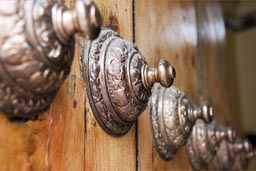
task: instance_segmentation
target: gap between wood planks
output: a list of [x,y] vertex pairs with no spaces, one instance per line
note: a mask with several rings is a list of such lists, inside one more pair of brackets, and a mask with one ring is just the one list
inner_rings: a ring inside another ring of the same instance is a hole
[[[132,0],[132,21],[133,19],[132,28],[132,33],[133,31],[132,35],[133,33],[132,41],[135,45],[136,43],[136,26],[135,28],[136,20],[136,7],[135,3],[136,5],[136,0]],[[135,142],[136,158],[136,171],[140,170],[139,169],[139,149],[138,147],[139,145],[138,142],[139,144],[138,139],[138,119],[135,124]]]

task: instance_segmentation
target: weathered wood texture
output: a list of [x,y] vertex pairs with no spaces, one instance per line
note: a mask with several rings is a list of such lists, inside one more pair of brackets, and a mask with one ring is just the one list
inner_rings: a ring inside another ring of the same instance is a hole
[[[199,94],[197,63],[197,29],[195,7],[193,1],[178,1],[138,0],[135,5],[136,11],[136,43],[138,47],[148,60],[149,64],[155,66],[161,58],[169,60],[176,69],[177,76],[174,85],[185,91],[190,99],[196,103],[198,103],[198,92]],[[168,162],[161,159],[154,148],[152,146],[149,118],[149,110],[146,110],[139,119],[138,126],[138,142],[139,146],[138,150],[139,154],[139,170],[189,170],[190,167],[184,148],[180,149],[176,157],[172,160]]]
[[[114,168],[111,170],[135,170],[136,165],[135,146],[135,130],[134,128],[125,136],[121,138],[114,138],[106,134],[100,127],[93,116],[86,98],[86,94],[80,72],[78,48],[77,46],[71,73],[59,91],[55,99],[50,108],[47,112],[40,114],[38,119],[34,121],[29,121],[25,123],[17,122],[9,122],[5,115],[1,113],[0,138],[1,142],[0,155],[0,170],[109,170],[109,168]],[[104,24],[110,26],[115,29],[126,39],[132,41],[132,1],[126,1],[122,2],[116,1],[106,1],[100,0],[96,2],[104,18]],[[70,7],[74,5],[75,1],[71,0],[67,0],[66,4]]]
[[[89,103],[86,99],[86,128],[85,143],[86,147],[85,151],[86,157],[85,164],[86,170],[96,170],[100,171],[105,170],[136,170],[135,132],[134,126],[125,136],[118,138],[113,137],[104,132],[98,124],[95,119],[91,110],[89,106]],[[110,26],[118,32],[119,32],[122,37],[130,41],[132,41],[133,34],[132,29],[132,0],[123,1],[115,0],[108,1],[102,0],[98,0],[94,2],[96,2],[100,10],[104,20],[104,25]]]
[[[76,52],[71,73],[59,91],[49,110],[39,115],[38,119],[25,122],[19,120],[9,121],[6,115],[0,113],[0,170],[101,170],[136,170],[136,161],[139,170],[191,170],[184,148],[180,149],[176,157],[171,161],[167,162],[162,160],[152,146],[151,133],[149,123],[149,110],[147,109],[139,118],[137,130],[133,127],[128,134],[120,138],[111,137],[102,130],[95,119],[89,105],[80,72],[78,50],[87,42],[79,37],[79,42],[76,46]],[[231,121],[229,106],[231,97],[227,93],[225,68],[226,64],[224,53],[224,46],[225,32],[221,14],[219,10],[219,4],[207,2],[156,0],[128,0],[124,1],[116,0],[95,0],[104,18],[104,25],[108,25],[119,32],[121,36],[130,41],[134,38],[138,47],[152,66],[156,65],[160,59],[167,59],[176,67],[177,77],[174,85],[186,92],[188,96],[193,102],[198,103],[208,100],[215,106],[217,118],[223,121]],[[70,7],[74,5],[75,0],[66,0],[66,4]]]
[[14,121],[12,122],[8,121],[5,115],[1,115],[0,124],[1,133],[0,136],[1,142],[0,155],[0,165],[0,170],[68,170],[72,169],[79,170],[83,170],[84,166],[84,114],[84,98],[83,83],[81,80],[77,79],[75,75],[71,74],[62,86],[55,99],[48,111],[39,115],[37,119],[33,121],[28,121],[24,123],[20,121]]
[[227,63],[228,63],[225,50],[225,40],[226,36],[224,23],[222,13],[219,2],[215,1],[198,1],[196,5],[198,29],[198,50],[200,66],[199,70],[199,74],[202,79],[200,83],[201,101],[207,100],[211,103],[214,108],[215,112],[215,119],[219,120],[223,124],[227,123],[231,124],[235,117],[231,118],[231,97],[228,85],[228,81],[229,77],[227,74]]
[[[226,37],[225,28],[222,13],[219,2],[215,1],[210,2],[202,1],[198,1],[196,4],[197,17],[198,29],[198,54],[200,66],[199,71],[199,76],[202,78],[200,84],[200,100],[205,102],[205,100],[209,101],[214,108],[215,114],[214,118],[223,124],[227,124],[235,126],[238,125],[235,119],[235,117],[231,117],[233,113],[231,113],[231,103],[235,101],[235,98],[232,102],[232,95],[228,93],[230,93],[228,81],[229,77],[227,70],[228,63],[226,54],[227,56],[225,41]],[[213,171],[214,167],[210,161],[208,168]]]

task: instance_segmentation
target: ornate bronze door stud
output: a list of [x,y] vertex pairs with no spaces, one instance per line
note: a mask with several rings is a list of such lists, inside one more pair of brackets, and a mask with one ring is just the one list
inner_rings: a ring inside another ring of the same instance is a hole
[[175,87],[165,88],[161,87],[158,83],[153,88],[153,92],[152,97],[150,103],[150,113],[151,127],[154,146],[161,157],[166,160],[171,160],[175,155],[180,147],[185,144],[187,140],[191,133],[193,127],[197,119],[202,119],[208,123],[212,121],[214,113],[212,107],[206,103],[199,107],[189,101],[186,96],[184,92]]
[[147,105],[147,102],[151,94],[151,89],[154,83],[158,82],[165,87],[170,87],[174,81],[175,75],[175,69],[166,60],[161,60],[156,68],[150,68],[147,63],[143,55],[139,51],[134,44],[123,39],[114,31],[108,28],[102,28],[101,32],[98,38],[88,43],[87,47],[81,56],[81,67],[87,93],[92,110],[97,120],[103,129],[108,133],[114,136],[121,136],[128,132],[131,127],[136,121],[139,114],[143,112]]
[[[217,151],[216,155],[213,160],[214,165],[215,169],[220,170],[229,170],[233,167],[235,163],[235,159],[238,154],[239,156],[239,153],[249,153],[253,151],[253,148],[251,144],[246,140],[242,140],[238,138],[234,141],[236,142],[231,143],[226,141],[222,141]],[[237,170],[236,168],[235,170]]]
[[62,1],[46,0],[8,0],[4,1],[0,1],[0,90],[0,110],[1,110],[13,116],[19,116],[26,117],[39,112],[48,108],[61,84],[69,74],[74,54],[74,40],[73,35],[78,32],[90,39],[94,39],[98,36],[102,22],[100,14],[95,4],[89,0],[77,1],[74,9],[67,9]]
[[195,125],[193,129],[192,134],[188,140],[186,147],[187,154],[191,165],[194,170],[200,170],[206,167],[206,166],[213,158],[215,156],[220,144],[223,140],[226,140],[230,142],[234,142],[236,136],[236,132],[230,127],[226,127],[221,125],[216,121],[213,121],[213,122],[209,124],[205,124],[202,120],[198,120]]

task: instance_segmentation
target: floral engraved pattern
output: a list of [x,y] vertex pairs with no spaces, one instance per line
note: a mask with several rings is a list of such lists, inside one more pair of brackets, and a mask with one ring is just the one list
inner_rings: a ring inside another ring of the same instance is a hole
[[128,56],[128,53],[127,48],[123,43],[123,47],[122,49],[115,47],[110,47],[109,50],[110,52],[106,60],[110,62],[108,63],[107,61],[107,78],[108,90],[113,104],[117,106],[122,107],[127,106],[129,103],[128,98],[127,89],[129,89],[126,83],[126,79],[125,77],[126,73],[126,69],[125,62]]
[[85,84],[87,88],[87,93],[90,100],[90,104],[95,115],[97,120],[106,131],[110,133],[114,132],[117,137],[124,134],[130,129],[131,125],[130,123],[123,124],[119,124],[119,120],[116,116],[109,112],[108,107],[108,102],[104,101],[103,96],[103,91],[101,86],[102,82],[100,76],[102,71],[100,65],[100,61],[103,60],[101,54],[103,50],[102,47],[105,41],[113,37],[117,37],[118,36],[116,32],[107,30],[103,28],[98,38],[94,41],[88,42],[89,44],[86,49],[81,56],[81,69],[85,80]]
[[[109,53],[106,54],[106,61],[105,65],[107,66],[106,73],[106,80],[108,91],[113,108],[117,112],[120,119],[126,122],[134,122],[137,118],[140,113],[145,109],[147,100],[149,97],[150,93],[146,92],[146,91],[142,85],[140,69],[141,69],[142,65],[146,63],[144,58],[139,58],[138,57],[139,55],[133,44],[121,39],[122,38],[117,38],[111,42],[108,49]],[[138,70],[137,75],[131,75],[129,70],[134,70],[135,67]],[[137,93],[139,95],[145,92],[148,94],[142,95],[140,99],[135,98]],[[138,89],[134,89],[134,86],[129,86],[129,84],[134,85]],[[132,61],[129,66],[126,61]],[[137,55],[132,55],[133,53],[137,53]],[[138,62],[138,58],[142,61]]]
[[[122,39],[117,33],[107,28],[102,28],[100,35],[96,40],[90,42],[81,58],[81,67],[85,80],[85,84],[87,88],[87,92],[90,103],[95,116],[102,127],[109,133],[113,135],[120,136],[124,134],[129,130],[131,126],[136,120],[138,116],[146,107],[150,92],[147,92],[147,95],[139,95],[146,92],[145,88],[142,86],[141,78],[140,72],[142,65],[146,63],[144,57],[138,58],[133,54],[139,54],[136,47],[131,43]],[[130,75],[130,71],[137,67],[138,72],[134,75]],[[132,63],[133,59],[135,61],[141,60],[141,62]],[[132,85],[138,86],[134,90]],[[140,98],[136,97],[137,94]],[[138,77],[137,79],[132,77]]]
[[205,155],[207,158],[208,152],[209,154],[208,149],[210,152],[209,141],[207,135],[208,130],[206,125],[202,120],[198,120],[195,125],[193,129],[192,135],[188,140],[188,142],[186,146],[188,157],[193,168],[197,170],[204,168],[206,165],[207,164],[204,158]]
[[229,143],[226,141],[222,141],[220,144],[220,145],[215,157],[214,156],[213,162],[216,169],[221,170],[227,170],[231,168],[232,168],[236,155],[236,154],[238,151],[232,147],[234,144]]
[[199,170],[205,167],[210,160],[212,160],[216,153],[216,151],[219,146],[221,140],[217,140],[215,133],[221,126],[215,122],[214,121],[210,124],[205,123],[201,120],[197,120],[192,133],[193,136],[190,137],[186,146],[187,153],[191,164],[194,169]]
[[[172,159],[177,152],[180,147],[185,144],[191,132],[193,125],[190,120],[188,116],[188,110],[192,108],[192,106],[187,99],[183,92],[174,87],[168,88],[163,88],[158,84],[154,86],[153,95],[151,99],[151,112],[152,130],[154,134],[153,140],[159,153],[164,159],[168,160]],[[157,107],[161,104],[161,108]]]
[[136,54],[134,54],[130,61],[130,70],[131,86],[137,100],[142,102],[146,103],[148,99],[151,94],[152,93],[145,89],[144,90],[143,82],[142,84],[141,72],[140,68],[144,65],[147,64],[145,58],[137,51],[136,50]]
[[167,136],[161,130],[161,119],[159,115],[159,98],[160,98],[159,94],[163,94],[161,92],[162,90],[160,85],[158,84],[157,84],[153,86],[153,94],[151,98],[150,109],[151,128],[153,133],[153,141],[154,145],[158,152],[163,158],[168,160],[173,158],[175,154],[171,151],[168,145],[169,141],[168,143]]
[[246,152],[243,151],[241,152],[240,153],[236,155],[235,159],[235,163],[234,161],[232,168],[231,166],[231,170],[248,170],[249,165],[250,161],[252,158],[250,158],[246,157]]
[[[73,48],[73,39],[70,44],[64,47],[58,40],[53,30],[51,20],[51,5],[53,4],[46,0],[37,0],[31,3],[31,15],[24,16],[25,8],[23,8],[29,1],[12,1],[9,10],[0,7],[0,25],[2,30],[0,34],[0,63],[1,67],[0,72],[0,96],[1,100],[0,105],[0,109],[12,115],[14,115],[26,117],[30,115],[46,109],[52,101],[60,85],[69,73],[74,52]],[[4,6],[4,1],[0,2],[0,6]],[[30,25],[27,23],[34,23],[34,25]],[[5,24],[7,20],[9,24]],[[37,34],[32,34],[34,32]]]

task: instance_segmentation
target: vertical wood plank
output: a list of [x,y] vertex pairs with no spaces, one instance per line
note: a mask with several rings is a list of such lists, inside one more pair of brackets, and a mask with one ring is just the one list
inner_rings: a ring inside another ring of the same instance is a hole
[[[1,144],[0,153],[0,169],[5,170],[96,170],[132,170],[136,170],[135,133],[134,127],[126,136],[119,138],[114,138],[106,134],[98,125],[90,109],[89,104],[86,98],[83,82],[81,78],[79,66],[79,58],[76,50],[72,70],[70,75],[61,87],[56,97],[49,110],[39,115],[38,119],[34,121],[29,121],[25,123],[21,122],[10,122],[4,114],[0,114],[0,131]],[[120,1],[108,1],[98,0],[97,3],[104,17],[105,25],[109,25],[118,31],[126,39],[132,41],[132,1],[118,2]],[[66,0],[67,6],[73,6],[76,0]]]
[[[224,55],[224,46],[225,32],[219,5],[215,2],[197,2],[196,6],[193,1],[145,0],[136,0],[134,12],[132,8],[132,0],[127,1],[109,0],[95,0],[104,18],[104,25],[108,25],[119,32],[126,39],[132,41],[133,35],[133,24],[132,13],[135,12],[135,26],[137,46],[147,59],[150,65],[155,66],[160,59],[167,59],[176,67],[177,75],[174,85],[185,91],[189,98],[196,103],[208,99],[214,106],[216,113],[216,118],[224,122],[231,122],[230,105],[231,101],[228,93],[226,69],[226,63]],[[135,127],[132,128],[128,134],[120,138],[114,138],[104,132],[97,123],[90,108],[79,69],[79,61],[78,46],[77,46],[71,73],[60,89],[53,103],[48,111],[39,115],[37,119],[25,122],[19,120],[10,122],[5,114],[0,113],[0,170],[126,170],[136,170],[136,160]],[[139,170],[191,170],[184,148],[180,150],[175,158],[168,162],[162,160],[153,147],[149,122],[149,112],[147,108],[140,117],[138,124],[138,152]],[[74,6],[75,0],[65,0],[68,6]],[[198,12],[196,16],[195,6]]]
[[[125,136],[118,138],[113,137],[109,135],[102,130],[100,126],[95,119],[89,105],[88,98],[85,102],[86,112],[86,129],[85,144],[86,148],[85,153],[86,158],[85,162],[85,166],[86,170],[96,170],[100,171],[117,170],[129,170],[133,171],[136,170],[136,162],[135,139],[135,131],[134,126]],[[103,17],[104,21],[104,25],[109,26],[119,32],[122,37],[127,40],[132,41],[133,34],[132,33],[132,0],[121,1],[117,0],[111,0],[107,1],[103,0],[96,0],[95,2],[99,8]]]
[[[84,170],[85,153],[84,134],[85,133],[84,120],[85,120],[84,115],[85,110],[84,107],[85,93],[83,83],[80,76],[79,68],[77,65],[79,58],[78,50],[78,46],[76,44],[74,59],[70,75],[68,77],[65,82],[61,87],[55,99],[47,113],[49,118],[48,121],[48,134],[46,144],[46,154],[45,158],[46,162],[46,170]],[[65,2],[68,7],[74,6],[76,0],[66,0]]]
[[[48,112],[50,118],[49,122],[50,126],[48,130],[48,138],[46,146],[48,151],[49,164],[49,170],[84,170],[85,153],[84,136],[85,129],[84,124],[84,111],[85,113],[84,105],[84,101],[85,93],[84,88],[83,81],[71,73],[68,79],[62,87],[55,100]],[[78,58],[77,53],[76,53],[75,57]]]
[[[0,170],[31,170],[36,167],[42,169],[44,169],[45,164],[44,160],[42,160],[45,154],[44,152],[40,152],[41,157],[37,156],[39,148],[40,150],[43,144],[38,140],[39,136],[46,133],[45,130],[47,123],[43,120],[34,121],[35,125],[39,124],[37,129],[33,129],[27,122],[26,124],[20,120],[10,122],[4,113],[0,113]],[[33,156],[37,155],[36,160]],[[41,116],[40,120],[41,119],[45,116]],[[43,140],[44,138],[40,139]]]
[[[174,1],[164,0],[160,1],[156,0],[136,0],[136,14],[135,12],[136,20],[136,42],[138,47],[147,59],[150,65],[156,65],[160,59],[166,59],[170,61],[176,69],[177,76],[174,85],[185,91],[189,98],[196,103],[198,102],[199,92],[198,81],[197,38],[196,16],[194,2],[192,1]],[[174,159],[168,162],[161,159],[154,148],[152,146],[151,134],[149,122],[149,110],[147,110],[140,116],[138,125],[139,161],[139,170],[191,170],[184,148],[180,149]]]
[[220,4],[216,1],[198,1],[196,6],[198,14],[198,36],[199,51],[202,67],[200,72],[200,76],[202,77],[201,87],[202,93],[202,100],[206,100],[210,101],[215,111],[215,119],[223,123],[230,123],[232,119],[234,123],[236,118],[231,118],[231,97],[228,85],[228,67],[227,54],[225,51],[225,40],[226,36],[225,27],[224,23]]
[[[40,114],[36,119],[25,122],[19,119],[12,122],[8,120],[6,115],[0,113],[0,146],[1,144],[0,153],[0,170],[78,170],[84,170],[84,163],[85,159],[84,150],[84,135],[85,129],[84,124],[84,101],[85,95],[83,82],[80,78],[79,71],[79,67],[77,67],[78,55],[77,50],[74,59],[73,68],[71,73],[61,87],[49,110]],[[67,5],[74,4],[75,0],[66,0]]]
[[[214,108],[215,114],[214,118],[223,124],[233,125],[236,130],[239,131],[237,128],[239,121],[235,119],[239,117],[230,117],[235,114],[238,114],[237,111],[232,111],[231,103],[236,102],[236,98],[232,100],[232,95],[229,86],[228,63],[228,59],[226,50],[226,34],[225,27],[222,14],[221,7],[218,1],[197,1],[196,6],[197,11],[198,29],[198,51],[201,64],[200,72],[201,84],[201,100],[208,100]],[[211,161],[206,168],[211,170],[215,169],[214,168]]]

